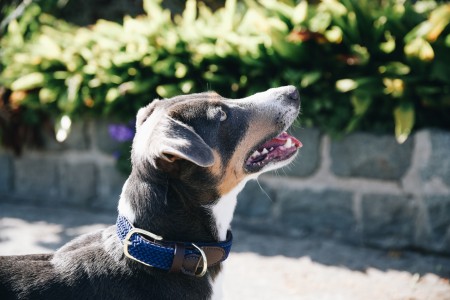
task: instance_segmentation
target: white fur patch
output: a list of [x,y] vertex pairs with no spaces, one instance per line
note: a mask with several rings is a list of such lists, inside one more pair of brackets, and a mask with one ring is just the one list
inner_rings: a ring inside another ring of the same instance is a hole
[[118,211],[119,215],[121,215],[125,217],[133,224],[135,221],[135,213],[132,208],[130,204],[128,199],[125,197],[126,191],[126,189],[128,185],[128,178],[124,183],[118,206]]
[[237,196],[242,190],[247,182],[252,179],[257,179],[259,175],[265,172],[272,170],[277,169],[288,164],[293,161],[296,155],[293,155],[292,157],[286,160],[270,164],[264,167],[260,172],[250,175],[246,177],[235,187],[229,192],[221,197],[216,204],[208,206],[211,210],[214,217],[218,234],[219,241],[223,241],[226,239],[226,235],[231,223],[237,202]]
[[223,271],[224,266],[222,263],[222,270],[216,276],[214,280],[210,278],[210,282],[212,290],[211,300],[219,300],[224,299],[223,287],[224,277],[225,279],[224,273],[224,269]]
[[220,241],[224,241],[226,238],[227,231],[230,227],[231,222],[233,217],[235,207],[237,203],[237,196],[244,187],[247,181],[253,178],[255,178],[258,176],[247,176],[235,187],[229,192],[221,197],[216,204],[209,206],[213,214],[216,223],[216,227],[218,232],[218,236]]

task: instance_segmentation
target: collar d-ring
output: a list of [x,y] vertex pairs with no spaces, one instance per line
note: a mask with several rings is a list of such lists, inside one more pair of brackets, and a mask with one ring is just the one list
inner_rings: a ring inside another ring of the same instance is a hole
[[192,243],[191,243],[200,253],[202,257],[203,261],[203,265],[202,270],[201,272],[197,274],[198,273],[193,274],[197,277],[202,277],[206,274],[207,270],[207,258],[205,252],[199,247],[196,244]]

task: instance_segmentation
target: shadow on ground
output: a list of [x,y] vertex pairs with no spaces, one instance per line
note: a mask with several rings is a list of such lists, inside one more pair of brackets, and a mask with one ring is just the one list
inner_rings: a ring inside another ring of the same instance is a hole
[[450,258],[431,254],[424,254],[406,251],[392,251],[353,246],[346,244],[342,244],[333,240],[328,240],[310,237],[306,238],[289,238],[272,235],[266,235],[251,233],[244,230],[234,230],[235,242],[233,246],[233,251],[238,253],[247,252],[256,253],[263,256],[277,256],[279,255],[293,258],[308,257],[313,261],[329,266],[344,267],[348,269],[363,272],[370,268],[374,268],[384,271],[392,270],[405,271],[409,273],[423,275],[429,273],[433,273],[441,277],[450,278]]
[[[329,266],[335,266],[361,272],[373,268],[384,271],[392,270],[405,271],[412,274],[424,275],[428,273],[432,273],[444,278],[450,278],[450,258],[434,255],[430,255],[404,251],[386,251],[342,244],[335,241],[316,238],[290,238],[251,232],[235,226],[234,231],[234,242],[232,252],[237,253],[253,253],[263,256],[282,256],[292,258],[309,257],[312,261]],[[51,252],[77,236],[103,228],[114,223],[116,216],[114,212],[107,213],[103,212],[95,213],[75,209],[47,208],[6,204],[0,204],[0,255]]]
[[0,204],[0,255],[5,255],[35,253],[52,252],[74,238],[85,233],[90,232],[104,228],[114,223],[116,218],[114,212],[108,213],[103,212],[97,213],[75,209],[42,207],[5,204]]

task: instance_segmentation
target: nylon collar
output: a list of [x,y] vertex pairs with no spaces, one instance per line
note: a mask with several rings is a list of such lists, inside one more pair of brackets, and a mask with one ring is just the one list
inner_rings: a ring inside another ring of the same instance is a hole
[[227,258],[231,249],[232,243],[232,235],[231,231],[227,231],[227,238],[224,242],[206,243],[180,242],[170,241],[166,241],[161,237],[150,232],[134,227],[126,217],[119,215],[116,224],[117,235],[124,246],[124,253],[127,257],[145,265],[172,272],[179,272],[200,277],[206,273],[207,268],[218,264]]

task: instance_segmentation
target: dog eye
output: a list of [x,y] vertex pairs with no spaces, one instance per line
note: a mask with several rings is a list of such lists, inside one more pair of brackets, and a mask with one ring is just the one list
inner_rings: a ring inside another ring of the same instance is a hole
[[220,110],[220,121],[225,121],[227,118],[227,114],[222,110]]

